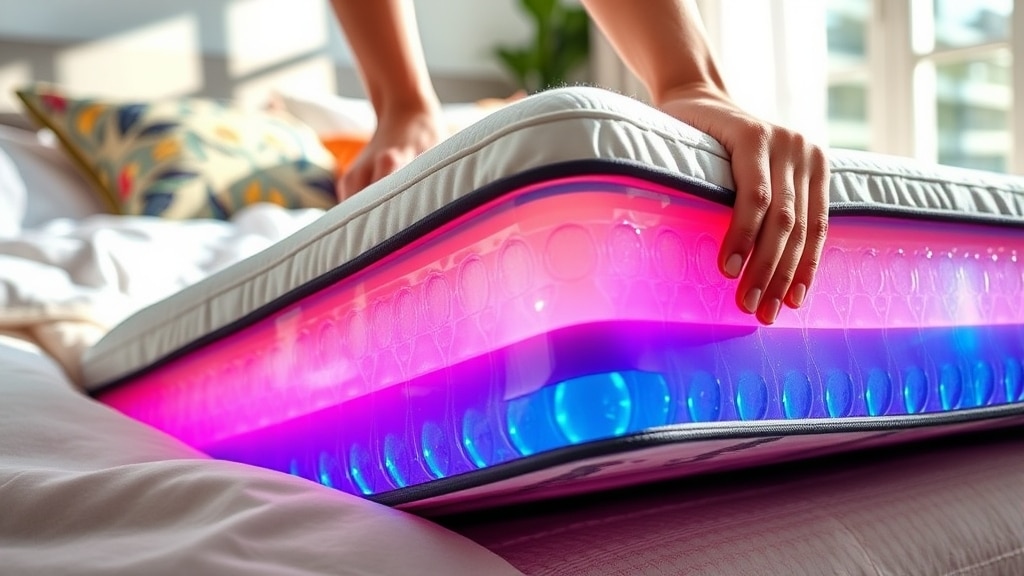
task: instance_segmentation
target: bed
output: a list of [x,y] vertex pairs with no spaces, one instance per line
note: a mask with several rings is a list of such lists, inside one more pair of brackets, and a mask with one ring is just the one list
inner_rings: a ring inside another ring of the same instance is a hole
[[[596,166],[580,149],[619,161],[604,164],[605,176],[627,164],[659,167],[662,186],[683,173],[712,197],[729,189],[728,163],[716,142],[624,97],[578,87],[546,93],[494,113],[394,175],[331,211],[287,210],[259,202],[221,221],[97,215],[95,206],[68,216],[12,223],[2,250],[17,272],[7,272],[4,403],[2,502],[10,502],[0,536],[19,572],[149,572],[442,573],[610,574],[727,573],[1013,574],[1023,570],[1024,514],[1017,401],[1020,364],[1018,322],[1020,277],[1011,253],[999,253],[1007,267],[960,263],[949,277],[971,289],[976,277],[986,279],[972,317],[1007,326],[1008,334],[983,334],[1004,356],[969,362],[955,377],[937,364],[927,396],[904,382],[900,402],[885,401],[906,415],[949,410],[957,419],[840,430],[825,442],[774,450],[763,431],[717,438],[690,451],[684,459],[710,464],[685,474],[630,476],[577,489],[588,474],[569,475],[574,490],[534,493],[528,506],[498,489],[498,501],[463,492],[363,491],[377,501],[339,491],[330,477],[311,472],[211,459],[186,432],[141,411],[130,418],[76,391],[76,384],[126,413],[132,411],[103,392],[124,389],[205,347],[188,345],[252,315],[280,312],[264,307],[369,252],[470,193],[509,176],[574,163],[592,173]],[[1024,184],[1017,178],[940,168],[871,155],[836,153],[832,186],[834,212],[856,218],[871,204],[948,226],[981,225],[1013,250],[1024,210]],[[743,401],[732,408],[739,419],[763,422],[854,417],[859,404],[868,416],[879,416],[870,394],[823,371],[824,392],[813,406],[800,393],[772,403],[739,377],[725,395]],[[862,292],[839,284],[829,307],[785,321],[804,330],[818,319],[847,314]],[[609,470],[586,459],[607,454],[573,452],[571,457],[520,470],[516,482],[538,472],[565,479],[565,467]],[[401,210],[373,210],[420,182],[434,178],[433,197]],[[914,321],[942,326],[962,304],[932,307],[922,294]],[[22,151],[38,147],[27,134],[5,133]],[[485,479],[461,488],[494,492],[501,484]],[[282,281],[260,280],[262,271],[282,267]],[[12,182],[27,161],[8,162]],[[943,283],[936,281],[934,303],[942,304]],[[154,251],[166,265],[150,273]],[[442,169],[454,156],[463,158],[460,168]],[[650,189],[635,201],[662,200]],[[539,149],[536,142],[579,142]],[[384,463],[381,478],[399,479]],[[296,247],[311,248],[309,257],[297,257]],[[69,184],[28,184],[49,190]],[[494,146],[503,136],[518,143]]]

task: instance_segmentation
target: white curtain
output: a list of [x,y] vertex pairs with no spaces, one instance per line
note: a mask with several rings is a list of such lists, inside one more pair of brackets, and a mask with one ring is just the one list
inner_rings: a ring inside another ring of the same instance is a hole
[[[736,102],[746,110],[765,120],[800,131],[813,140],[824,143],[826,139],[827,117],[827,57],[825,3],[820,0],[696,0],[704,22],[710,44],[717,57],[727,88]],[[643,99],[647,96],[643,86],[623,65],[602,35],[594,30],[591,61],[593,81],[598,85]],[[644,0],[634,0],[639,10]]]

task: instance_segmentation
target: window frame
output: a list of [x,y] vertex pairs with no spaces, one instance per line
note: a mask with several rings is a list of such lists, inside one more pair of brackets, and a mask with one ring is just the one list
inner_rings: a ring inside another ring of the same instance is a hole
[[[867,112],[870,137],[869,150],[880,153],[914,157],[925,161],[936,162],[938,158],[938,133],[936,94],[936,62],[957,61],[975,54],[988,54],[998,48],[1008,48],[1011,53],[1011,108],[1009,114],[1010,143],[1011,147],[1007,172],[1024,175],[1024,0],[1014,0],[1009,40],[965,47],[934,49],[933,0],[871,0],[866,42],[866,59],[868,95]],[[839,74],[829,74],[829,87],[850,74],[849,70]]]

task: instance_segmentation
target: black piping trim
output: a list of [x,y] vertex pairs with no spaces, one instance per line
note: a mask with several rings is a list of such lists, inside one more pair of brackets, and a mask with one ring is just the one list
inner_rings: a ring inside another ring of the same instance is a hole
[[[204,335],[149,364],[110,381],[92,390],[90,394],[95,396],[108,392],[209,344],[259,321],[286,307],[355,273],[454,219],[518,189],[553,179],[581,176],[628,176],[638,178],[726,206],[732,206],[735,196],[734,192],[696,177],[632,160],[618,159],[583,159],[551,164],[530,169],[489,183],[440,208],[400,232],[345,263],[265,304],[242,317]],[[1024,228],[1024,222],[1001,216],[978,214],[951,214],[934,211],[885,205],[869,205],[842,203],[830,206],[830,216],[863,216],[905,218],[928,221],[971,223]]]
[[716,440],[736,440],[836,433],[877,432],[890,432],[1001,419],[1007,419],[1006,425],[1013,423],[1012,418],[1024,415],[1024,403],[933,414],[908,415],[885,418],[866,418],[848,419],[726,423],[696,427],[692,424],[674,425],[610,439],[556,449],[466,473],[370,496],[370,500],[389,506],[397,506],[470,489],[586,459],[611,456],[648,448],[683,443]]
[[956,224],[979,225],[1024,230],[1024,218],[995,214],[969,212],[962,212],[956,213],[944,210],[884,204],[869,204],[850,202],[835,202],[830,205],[829,216],[856,217],[874,217],[897,218],[913,221]]

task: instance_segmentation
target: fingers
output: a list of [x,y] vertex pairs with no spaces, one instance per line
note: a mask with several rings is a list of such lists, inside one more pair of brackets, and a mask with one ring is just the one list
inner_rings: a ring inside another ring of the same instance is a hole
[[[798,265],[804,252],[808,213],[806,192],[809,178],[802,158],[796,158],[794,163],[787,162],[786,158],[775,157],[773,161],[773,178],[776,182],[774,189],[780,191],[774,194],[772,206],[766,219],[768,224],[778,223],[776,230],[762,229],[767,237],[758,243],[758,248],[770,250],[777,259],[773,270],[766,270],[766,278],[770,278],[761,303],[756,313],[759,321],[766,324],[773,324],[783,303],[789,294]],[[776,200],[781,196],[786,198],[777,208]],[[780,215],[773,218],[776,213]]]
[[739,140],[731,153],[734,158],[744,160],[734,163],[734,176],[737,192],[734,216],[723,243],[720,265],[727,276],[735,278],[742,272],[736,295],[737,305],[766,325],[774,323],[783,304],[795,309],[801,305],[813,281],[822,252],[827,226],[827,195],[828,167],[824,154],[820,149],[810,145],[798,134],[780,129],[751,129],[751,137]]
[[800,307],[815,277],[823,251],[828,228],[828,195],[829,167],[824,152],[819,148],[815,148],[811,151],[809,170],[807,225],[805,243],[801,258],[797,266],[793,281],[786,299],[787,305],[793,308]]
[[411,161],[412,155],[406,151],[392,148],[358,158],[337,183],[337,195],[339,202],[351,196],[377,181],[389,175]]
[[400,109],[381,114],[378,118],[377,128],[373,136],[339,182],[337,188],[338,199],[342,200],[359,192],[368,186],[396,171],[410,162],[418,155],[440,142],[444,135],[443,125],[439,109]]
[[361,162],[357,159],[338,181],[336,194],[339,201],[342,201],[369,185],[373,173],[369,171],[365,162]]
[[387,149],[380,153],[374,158],[373,175],[371,183],[375,182],[391,174],[412,160],[412,154],[405,150],[392,149]]
[[[767,324],[773,323],[780,307],[781,299],[788,287],[788,283],[784,286],[782,294],[778,294],[778,285],[786,280],[779,275],[784,275],[784,271],[779,269],[792,233],[798,224],[797,195],[791,167],[787,166],[785,160],[780,161],[777,151],[770,166],[771,192],[768,209],[763,217],[754,247],[740,282],[737,297],[739,306],[748,313],[756,314],[761,322]],[[768,289],[773,283],[775,291],[770,293]]]
[[[732,220],[723,240],[719,263],[722,272],[729,278],[739,278],[753,247],[759,236],[765,216],[772,203],[772,186],[769,168],[769,133],[758,126],[751,124],[746,135],[739,138],[731,153],[734,158],[746,160],[733,163],[733,172],[737,193]],[[751,292],[757,288],[751,274],[745,274],[738,287],[737,302],[742,308],[752,313],[759,303],[763,285],[760,292]],[[752,306],[745,306],[746,301],[752,302]]]

